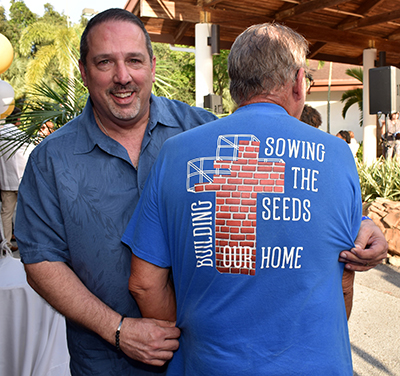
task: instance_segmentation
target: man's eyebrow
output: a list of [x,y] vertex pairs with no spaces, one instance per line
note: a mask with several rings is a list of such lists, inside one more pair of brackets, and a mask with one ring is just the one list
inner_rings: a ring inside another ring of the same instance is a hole
[[[105,59],[109,59],[113,57],[115,55],[111,54],[100,54],[93,57],[93,60],[97,61]],[[143,53],[139,52],[131,52],[124,55],[127,57],[138,57],[142,59],[146,58],[145,57],[145,55]]]
[[142,59],[146,58],[145,57],[145,55],[143,53],[139,52],[130,52],[132,53],[127,53],[126,56],[131,57],[140,57]]
[[98,54],[100,55],[93,56],[93,60],[96,61],[106,59],[108,59],[113,55],[109,54]]

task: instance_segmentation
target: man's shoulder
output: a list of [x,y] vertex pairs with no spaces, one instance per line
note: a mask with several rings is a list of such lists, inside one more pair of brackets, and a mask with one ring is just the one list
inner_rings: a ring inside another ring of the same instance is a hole
[[202,108],[188,105],[188,104],[177,100],[173,100],[163,97],[151,96],[154,103],[161,120],[174,125],[179,124],[187,129],[216,120],[217,116]]

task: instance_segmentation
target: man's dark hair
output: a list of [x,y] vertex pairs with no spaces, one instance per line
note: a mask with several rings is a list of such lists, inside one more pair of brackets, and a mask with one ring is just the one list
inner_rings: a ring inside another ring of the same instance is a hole
[[130,22],[140,27],[143,32],[145,37],[147,50],[149,54],[151,65],[153,58],[153,51],[150,38],[148,33],[142,21],[136,16],[130,12],[126,10],[118,8],[112,8],[102,12],[98,14],[89,21],[81,37],[80,48],[80,59],[86,69],[86,60],[89,50],[88,39],[88,35],[90,31],[94,26],[110,21],[115,21]]
[[345,130],[340,130],[342,131],[338,132],[338,136],[339,134],[343,140],[344,139],[349,145],[351,142],[351,138],[349,132]]
[[18,107],[14,107],[14,108],[11,114],[9,115],[11,116],[15,116],[21,114],[22,110]]
[[305,104],[300,118],[301,121],[312,126],[316,128],[318,128],[321,126],[322,122],[321,114],[315,109],[309,105]]

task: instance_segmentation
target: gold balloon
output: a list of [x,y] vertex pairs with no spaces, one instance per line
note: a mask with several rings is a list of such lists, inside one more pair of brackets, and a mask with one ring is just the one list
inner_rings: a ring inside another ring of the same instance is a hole
[[12,104],[10,104],[6,111],[0,115],[0,119],[4,119],[11,114],[14,109],[15,106],[13,102]]
[[[11,113],[14,105],[15,104],[15,100],[14,99],[15,95],[14,91],[12,87],[8,82],[1,80],[0,81],[0,119],[4,119],[7,115],[3,116],[8,112]],[[10,110],[10,106],[12,106],[11,111]]]
[[0,74],[4,73],[10,66],[13,60],[14,55],[13,48],[9,40],[2,34],[0,34]]

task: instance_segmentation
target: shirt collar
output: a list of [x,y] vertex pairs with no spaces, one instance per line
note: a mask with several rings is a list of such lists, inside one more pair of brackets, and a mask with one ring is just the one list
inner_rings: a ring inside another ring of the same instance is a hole
[[172,111],[165,104],[162,100],[153,94],[151,94],[150,103],[150,119],[147,131],[151,131],[158,125],[156,124],[161,124],[168,127],[175,128],[180,127],[175,117],[170,111]]
[[121,144],[107,136],[103,133],[97,124],[94,115],[93,108],[90,97],[89,97],[85,107],[80,115],[77,119],[77,127],[78,127],[76,144],[74,152],[76,154],[84,154],[89,153],[97,146],[108,154],[127,160],[130,164],[130,159],[126,150]]
[[[119,149],[122,148],[126,153],[126,150],[119,143],[105,135],[100,129],[97,124],[94,116],[93,107],[89,96],[85,107],[82,112],[76,120],[78,129],[77,134],[77,140],[75,148],[75,154],[83,154],[91,152],[94,148],[97,145],[105,151],[113,155],[125,154]],[[150,104],[150,117],[145,134],[150,134],[157,125],[160,124],[167,127],[175,128],[179,127],[178,122],[163,101],[151,93]]]

